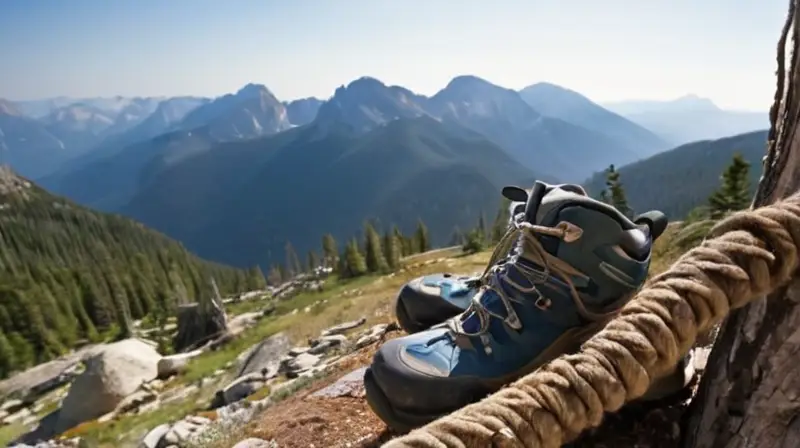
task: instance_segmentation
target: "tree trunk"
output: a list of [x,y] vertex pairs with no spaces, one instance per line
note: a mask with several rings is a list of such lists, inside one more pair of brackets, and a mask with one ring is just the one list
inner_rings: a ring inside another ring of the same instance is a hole
[[[800,370],[798,364],[800,357],[800,277],[791,284],[765,300],[760,300],[732,313],[722,327],[708,361],[705,373],[690,411],[684,445],[693,448],[728,447],[791,448],[800,446]],[[800,0],[791,0],[789,14],[778,45],[778,75],[775,103],[770,112],[771,125],[767,154],[764,160],[764,173],[754,200],[754,207],[769,204],[800,190],[800,137],[797,133],[800,114],[800,99],[793,94],[800,81],[797,57],[800,18],[796,13],[796,7]],[[786,61],[787,46],[792,60]]]

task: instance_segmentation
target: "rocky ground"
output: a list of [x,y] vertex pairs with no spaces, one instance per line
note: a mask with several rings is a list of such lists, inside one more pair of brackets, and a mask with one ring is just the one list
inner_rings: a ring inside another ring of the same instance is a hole
[[[364,399],[363,374],[380,342],[403,334],[394,326],[391,303],[400,285],[419,274],[437,272],[473,272],[481,268],[489,254],[453,258],[440,253],[434,258],[416,258],[399,273],[339,286],[315,284],[313,292],[253,306],[231,319],[238,332],[235,340],[216,350],[200,349],[187,353],[163,357],[157,353],[154,344],[138,339],[86,349],[52,365],[40,367],[27,383],[20,377],[0,384],[0,391],[12,391],[12,397],[0,402],[0,442],[4,432],[28,433],[19,440],[34,446],[131,446],[143,448],[188,447],[228,448],[261,447],[376,447],[395,436],[372,412]],[[607,418],[604,425],[573,444],[577,447],[678,447],[682,416],[693,394],[693,384],[682,393],[659,402],[630,407]],[[704,356],[696,356],[697,367],[702,371]],[[261,300],[262,295],[252,294],[248,300]],[[225,306],[237,306],[241,298]]]

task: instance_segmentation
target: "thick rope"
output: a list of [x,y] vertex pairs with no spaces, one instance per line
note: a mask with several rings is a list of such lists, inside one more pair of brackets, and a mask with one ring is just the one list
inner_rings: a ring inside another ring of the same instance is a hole
[[797,271],[800,242],[800,193],[784,201],[767,207],[737,213],[717,224],[703,243],[685,254],[667,271],[651,279],[605,328],[585,343],[577,354],[562,356],[480,402],[466,407],[384,445],[388,448],[525,447],[558,447],[576,438],[585,430],[599,425],[605,412],[616,412],[626,403],[643,395],[653,380],[670,372],[691,348],[698,335],[710,329],[730,312],[785,285]]

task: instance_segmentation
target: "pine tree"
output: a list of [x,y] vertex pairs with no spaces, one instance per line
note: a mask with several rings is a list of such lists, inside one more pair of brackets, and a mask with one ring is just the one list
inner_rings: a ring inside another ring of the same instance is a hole
[[283,279],[281,270],[278,266],[273,264],[270,269],[268,275],[267,280],[270,285],[277,286],[283,283]]
[[627,216],[632,217],[633,213],[632,209],[629,207],[624,189],[620,179],[620,173],[616,170],[614,165],[612,163],[606,171],[606,189],[601,192],[601,201],[609,204],[615,207],[618,211]]
[[365,258],[366,265],[369,272],[374,273],[384,272],[388,271],[388,266],[381,247],[381,238],[371,223],[367,222],[364,227],[364,236]]
[[302,272],[301,264],[297,255],[291,243],[287,242],[285,247],[286,257],[286,264],[287,274],[289,278],[293,278],[298,275]]
[[425,252],[430,250],[430,244],[429,239],[428,230],[424,223],[419,219],[415,234],[417,246],[419,252]]
[[263,290],[266,286],[266,281],[260,268],[257,264],[251,268],[247,273],[247,281],[246,288],[248,291]]
[[317,254],[312,250],[310,250],[307,255],[308,272],[314,272],[315,269],[320,266],[320,263]]
[[400,267],[401,251],[401,244],[398,240],[393,231],[385,232],[382,245],[385,259],[389,269],[394,270],[398,269]]
[[462,246],[462,251],[468,254],[476,253],[481,251],[484,247],[484,240],[483,235],[478,227],[469,232],[467,235]]
[[510,214],[510,209],[511,201],[506,198],[503,198],[493,224],[491,234],[491,242],[495,244],[499,243],[502,238],[505,234],[508,228],[508,224],[511,217]]
[[399,229],[397,226],[393,226],[392,232],[398,244],[400,251],[400,258],[407,256],[411,254],[409,245],[407,239]]
[[334,238],[331,234],[325,234],[322,239],[323,261],[325,264],[325,266],[331,267],[335,267],[338,261],[338,249],[337,244]]
[[487,230],[484,215],[482,211],[479,216],[479,218],[477,226],[477,230],[482,237],[484,241],[487,239]]
[[750,196],[749,172],[750,164],[737,152],[730,163],[721,176],[721,185],[709,198],[709,202],[711,217],[715,219],[719,219],[729,212],[745,209],[750,206]]
[[14,371],[18,364],[14,350],[9,340],[4,333],[0,330],[0,377],[5,377]]
[[449,246],[454,246],[463,245],[465,241],[465,235],[458,226],[455,226],[449,242]]
[[357,241],[354,239],[347,245],[344,257],[345,263],[345,268],[343,272],[346,277],[357,277],[366,274],[368,270],[364,256],[360,253]]

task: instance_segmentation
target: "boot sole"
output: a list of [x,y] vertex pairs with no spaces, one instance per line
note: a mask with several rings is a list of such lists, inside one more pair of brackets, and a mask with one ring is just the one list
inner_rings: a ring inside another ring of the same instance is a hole
[[[375,414],[396,432],[405,433],[431,422],[458,409],[444,412],[426,413],[418,410],[406,411],[395,407],[377,383],[370,367],[366,369],[364,381],[367,402]],[[563,335],[541,354],[520,371],[524,372],[513,374],[486,382],[487,388],[497,390],[565,353],[574,353],[578,351],[583,343],[603,328],[605,322],[574,330]],[[672,374],[657,379],[643,396],[635,400],[634,403],[662,400],[683,391],[692,381],[695,377],[694,363],[691,355],[683,359]]]

